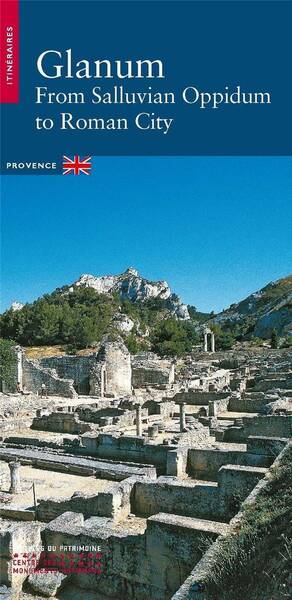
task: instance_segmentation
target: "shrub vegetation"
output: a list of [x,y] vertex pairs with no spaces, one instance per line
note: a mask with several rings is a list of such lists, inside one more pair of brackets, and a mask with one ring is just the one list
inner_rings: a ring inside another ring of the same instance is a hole
[[240,530],[235,535],[226,537],[222,546],[220,560],[213,566],[210,572],[208,587],[208,599],[213,600],[263,600],[278,600],[292,597],[292,444],[284,451],[280,465],[272,469],[272,476],[266,488],[263,489],[254,502],[245,508]]
[[9,387],[14,381],[14,376],[16,364],[16,354],[14,350],[15,344],[13,341],[0,338],[0,382],[1,384],[5,383]]

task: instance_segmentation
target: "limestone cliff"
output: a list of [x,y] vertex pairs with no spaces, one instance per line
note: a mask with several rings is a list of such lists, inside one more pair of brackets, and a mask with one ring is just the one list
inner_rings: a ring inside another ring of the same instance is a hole
[[167,282],[162,280],[158,281],[151,281],[141,276],[136,269],[130,267],[124,273],[117,275],[107,275],[98,277],[90,274],[84,274],[70,286],[69,291],[73,291],[75,287],[85,286],[93,288],[99,293],[112,293],[117,292],[122,299],[128,299],[134,302],[157,298],[163,300],[167,300],[171,311],[180,319],[185,320],[190,318],[187,306],[181,303],[180,299],[174,293],[173,295]]
[[24,304],[20,303],[22,302],[15,301],[13,303],[12,301],[11,307],[10,307],[13,312],[15,312],[21,310],[23,308]]

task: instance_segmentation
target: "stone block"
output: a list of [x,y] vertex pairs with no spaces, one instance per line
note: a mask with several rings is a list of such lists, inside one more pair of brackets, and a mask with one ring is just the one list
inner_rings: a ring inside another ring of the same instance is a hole
[[20,590],[15,588],[13,589],[8,587],[4,585],[0,585],[0,600],[19,600],[20,598]]
[[74,512],[67,511],[50,522],[48,526],[49,529],[58,530],[66,529],[70,528],[72,531],[72,528],[79,527],[83,526],[84,522],[84,518],[83,514]]
[[14,565],[12,561],[12,556],[16,553],[20,556],[26,552],[28,548],[34,548],[38,559],[41,549],[40,525],[36,523],[15,523],[7,525],[5,522],[0,531],[0,584],[10,587],[20,588],[27,575],[21,565]]
[[175,450],[171,450],[167,453],[167,457],[166,474],[170,476],[182,477],[186,475],[187,455],[188,455],[187,448],[183,449],[180,448]]
[[287,443],[287,438],[282,438],[262,436],[249,436],[247,440],[247,452],[254,454],[265,455],[275,458],[283,449]]
[[268,470],[267,468],[235,465],[227,465],[220,468],[218,476],[219,502],[221,512],[223,520],[229,520],[237,513],[242,503],[260,480],[264,477]]
[[45,573],[34,573],[28,576],[28,584],[32,591],[43,596],[48,597],[52,597],[56,596],[57,592],[63,587],[65,583],[68,578],[65,574],[55,571]]
[[183,515],[190,517],[198,516],[204,518],[209,518],[212,514],[215,519],[218,514],[218,491],[216,483],[207,483],[202,485],[172,477],[161,477],[156,481],[137,481],[132,496],[132,510],[135,514],[146,517],[161,512],[172,514]]
[[19,508],[14,508],[7,506],[9,507],[0,508],[0,517],[3,517],[7,519],[14,519],[18,521],[34,521],[35,517],[35,512],[32,510],[27,510]]
[[227,532],[229,528],[225,524],[178,516],[169,514],[160,513],[151,517],[147,520],[146,541],[146,550],[150,560],[152,572],[152,576],[158,586],[165,590],[169,594],[173,594],[183,582],[193,567],[200,559],[203,553],[202,542],[202,538],[206,536],[209,540],[215,540],[218,536]]

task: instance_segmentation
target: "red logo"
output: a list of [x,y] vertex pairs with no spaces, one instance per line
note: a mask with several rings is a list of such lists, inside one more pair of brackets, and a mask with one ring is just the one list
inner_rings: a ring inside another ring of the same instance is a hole
[[78,176],[81,172],[86,175],[90,175],[90,171],[92,166],[91,162],[91,157],[89,156],[82,159],[77,155],[72,160],[66,156],[63,156],[63,175],[73,174]]

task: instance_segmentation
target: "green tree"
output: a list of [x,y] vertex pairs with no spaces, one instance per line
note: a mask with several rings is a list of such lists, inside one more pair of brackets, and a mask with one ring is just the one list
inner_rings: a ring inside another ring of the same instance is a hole
[[47,345],[56,343],[58,341],[60,314],[60,310],[58,306],[46,302],[46,301],[42,299],[38,301],[30,323],[31,333],[31,341],[37,345]]
[[138,339],[136,334],[134,333],[136,332],[131,332],[124,340],[126,345],[128,349],[131,354],[136,354],[139,352],[148,348],[147,343],[142,339]]
[[288,337],[284,339],[282,346],[284,348],[291,348],[292,346],[292,337]]
[[216,350],[228,350],[232,349],[233,345],[234,345],[235,341],[234,335],[229,331],[223,331],[219,325],[213,323],[209,326],[215,335],[215,344]]
[[80,348],[83,340],[85,346],[94,341],[98,341],[103,334],[108,330],[113,316],[119,309],[119,300],[116,294],[111,295],[99,294],[92,288],[80,287],[71,292],[66,288],[45,295],[31,304],[27,304],[19,311],[7,310],[0,318],[2,337],[15,340],[19,343],[26,346],[60,344],[75,344],[77,339]]
[[233,347],[235,340],[233,336],[230,332],[221,332],[217,337],[215,342],[217,351],[218,350],[229,350]]
[[72,332],[77,318],[75,318],[74,312],[67,302],[63,307],[62,305],[59,323],[59,335],[60,343],[64,343],[66,344],[72,342]]
[[157,324],[152,333],[151,338],[152,350],[162,356],[181,356],[186,353],[191,351],[195,336],[194,335],[194,330],[189,326],[177,320],[173,317],[164,320]]
[[90,317],[86,316],[82,316],[76,320],[72,328],[71,334],[71,338],[73,345],[77,348],[84,348],[89,346],[92,342],[96,341],[96,333],[94,321]]
[[278,337],[276,329],[273,329],[271,333],[271,337],[270,341],[271,345],[271,348],[274,349],[278,348]]
[[5,384],[9,386],[14,383],[15,377],[16,361],[15,344],[12,340],[7,340],[0,338],[0,382]]

